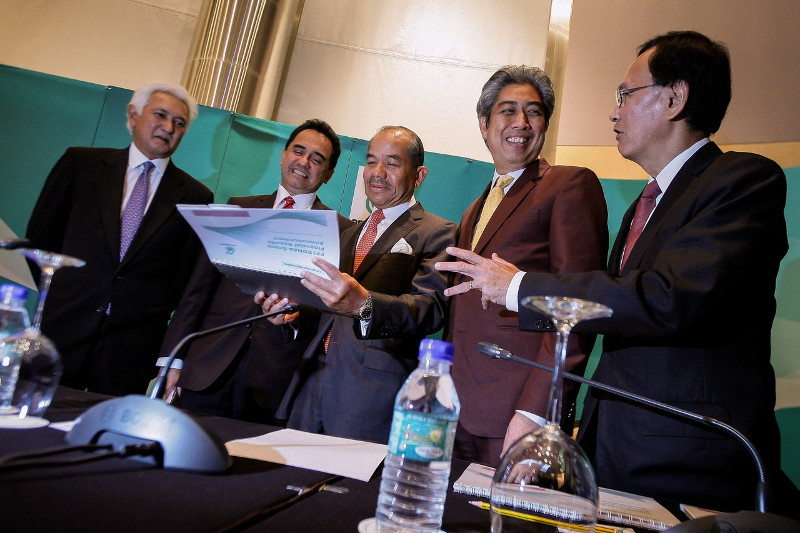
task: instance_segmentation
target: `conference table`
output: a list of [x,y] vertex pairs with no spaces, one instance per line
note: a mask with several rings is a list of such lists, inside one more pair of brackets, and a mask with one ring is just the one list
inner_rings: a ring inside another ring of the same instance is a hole
[[[311,470],[234,456],[229,470],[221,474],[202,474],[161,468],[141,460],[114,457],[86,462],[92,455],[84,450],[48,457],[79,461],[74,463],[9,469],[3,466],[4,458],[21,453],[33,453],[67,446],[65,431],[52,427],[55,423],[73,421],[93,406],[111,397],[60,387],[45,415],[52,425],[35,429],[0,429],[0,532],[144,532],[326,532],[357,532],[361,522],[374,516],[380,482],[380,467],[367,482]],[[447,533],[489,532],[490,513],[468,503],[480,498],[452,491],[453,484],[470,464],[464,461],[453,460],[442,528]],[[283,428],[193,413],[194,418],[224,442],[263,435]],[[662,502],[677,516],[684,516],[672,505]]]
[[[37,467],[0,471],[0,532],[72,531],[137,532],[214,532],[237,531],[308,532],[357,532],[361,521],[374,515],[380,481],[380,469],[366,482],[288,466],[233,456],[233,467],[224,474],[201,474],[162,469],[134,459],[113,458],[77,464]],[[445,509],[443,529],[448,532],[489,532],[489,512],[468,504],[476,497],[452,492],[452,484],[469,464],[462,461],[454,461]],[[0,457],[66,445],[64,431],[44,426],[36,429],[0,429]],[[60,387],[45,417],[52,422],[70,421],[108,397]],[[261,435],[281,428],[216,417],[195,415],[203,424],[224,441]],[[286,486],[318,488],[324,484],[335,490],[313,490],[302,495]],[[87,452],[69,453],[68,458],[85,458]]]

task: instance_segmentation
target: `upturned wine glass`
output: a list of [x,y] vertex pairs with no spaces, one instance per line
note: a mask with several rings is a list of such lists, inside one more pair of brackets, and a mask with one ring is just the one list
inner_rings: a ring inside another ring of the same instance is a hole
[[0,427],[29,428],[46,426],[49,422],[41,417],[49,406],[59,382],[63,368],[60,355],[52,341],[42,334],[40,330],[42,315],[48,291],[55,271],[62,267],[81,267],[85,265],[84,261],[70,256],[36,249],[20,248],[16,250],[38,265],[41,271],[38,302],[34,318],[30,327],[25,330],[4,340],[6,353],[19,360],[19,371],[12,406],[17,413],[0,417]]
[[491,491],[491,533],[510,533],[520,531],[593,531],[598,513],[598,491],[593,470],[586,455],[574,440],[560,429],[562,406],[563,377],[569,335],[574,325],[584,320],[611,316],[612,310],[604,305],[575,298],[552,296],[530,296],[521,300],[524,306],[551,317],[557,331],[555,361],[547,423],[537,430],[524,436],[510,447],[504,455],[495,473]]

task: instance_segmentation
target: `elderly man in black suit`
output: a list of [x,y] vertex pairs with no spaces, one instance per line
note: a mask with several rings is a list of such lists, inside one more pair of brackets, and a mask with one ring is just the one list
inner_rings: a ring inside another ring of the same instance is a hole
[[[321,258],[313,261],[330,279],[306,272],[302,284],[316,294],[335,313],[314,313],[312,309],[300,308],[298,338],[310,334],[313,338],[283,402],[281,412],[289,415],[288,427],[300,430],[384,443],[388,440],[395,396],[407,376],[417,365],[419,340],[441,328],[448,311],[445,277],[433,268],[434,263],[446,259],[445,248],[454,244],[456,225],[426,211],[413,197],[414,191],[427,177],[422,143],[417,135],[407,128],[388,126],[381,129],[369,143],[364,175],[365,191],[374,208],[369,218],[343,232],[341,240],[341,271]],[[266,311],[278,310],[288,302],[274,294],[265,299],[262,293],[256,297]],[[272,323],[281,324],[285,315],[278,315]]]
[[[262,322],[239,327],[198,339],[191,344],[183,357],[183,369],[171,369],[168,379],[167,396],[178,386],[180,406],[189,410],[280,426],[286,423],[274,416],[308,342],[286,342],[280,330]],[[228,203],[247,208],[305,209],[327,209],[315,192],[332,178],[341,150],[340,140],[330,125],[320,119],[310,119],[294,129],[287,140],[280,160],[281,180],[277,190],[272,194],[230,198]],[[162,346],[162,354],[167,355],[183,337],[196,331],[212,328],[252,316],[261,312],[251,296],[244,293],[212,265],[205,254],[201,254],[191,280],[170,324]],[[338,219],[340,231],[352,225],[352,221],[340,215]]]
[[56,343],[64,362],[62,385],[115,395],[144,393],[153,374],[153,366],[169,319],[189,279],[201,244],[175,207],[179,203],[211,203],[213,192],[173,164],[171,157],[197,113],[197,105],[183,87],[161,83],[137,88],[127,108],[127,123],[134,140],[128,148],[69,148],[50,172],[28,223],[27,236],[35,247],[85,259],[86,267],[63,269],[54,278],[43,317],[42,331]]
[[[779,263],[788,249],[784,210],[787,184],[785,174],[775,162],[755,154],[724,152],[708,138],[718,130],[731,97],[730,59],[726,47],[697,32],[681,31],[657,36],[643,44],[617,90],[617,102],[610,116],[621,155],[639,164],[651,177],[640,198],[628,209],[610,256],[608,271],[556,275],[534,272],[521,273],[510,263],[480,258],[465,250],[450,250],[463,261],[436,266],[466,274],[487,300],[517,308],[520,297],[534,294],[578,297],[611,306],[613,317],[580,323],[574,331],[604,334],[603,353],[593,378],[610,385],[722,420],[743,432],[760,451],[779,502],[779,512],[797,514],[798,492],[780,469],[780,437],[774,413],[775,379],[770,360],[770,332],[776,309],[774,294]],[[756,470],[744,447],[729,438],[591,390],[587,397],[578,439],[590,455],[601,486],[723,510],[752,509],[756,484]],[[520,327],[534,329],[537,320],[531,311],[521,310]],[[466,282],[447,291],[455,294],[466,289]]]

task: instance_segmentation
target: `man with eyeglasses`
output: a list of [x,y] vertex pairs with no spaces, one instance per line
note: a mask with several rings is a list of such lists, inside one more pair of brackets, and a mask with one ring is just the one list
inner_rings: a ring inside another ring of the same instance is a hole
[[[460,262],[438,264],[436,268],[465,274],[486,299],[516,309],[520,297],[535,294],[574,296],[611,306],[614,316],[580,323],[575,332],[604,334],[603,353],[593,378],[610,385],[722,420],[743,432],[760,452],[777,500],[776,511],[791,515],[798,514],[798,491],[780,469],[780,437],[774,413],[775,380],[770,361],[770,332],[776,309],[774,294],[779,263],[788,250],[784,211],[787,184],[784,172],[775,162],[752,153],[723,152],[709,137],[718,130],[731,97],[730,61],[726,47],[694,31],[661,34],[643,44],[616,92],[617,103],[610,116],[621,155],[639,164],[651,177],[640,198],[628,209],[610,256],[608,270],[562,275],[520,271],[510,263],[482,258],[466,250],[448,249]],[[586,400],[578,440],[590,456],[601,486],[723,510],[752,509],[757,478],[751,459],[742,445],[714,432],[590,391]],[[520,308],[520,327],[534,330],[539,316]],[[450,296],[468,290],[466,281],[447,290]]]

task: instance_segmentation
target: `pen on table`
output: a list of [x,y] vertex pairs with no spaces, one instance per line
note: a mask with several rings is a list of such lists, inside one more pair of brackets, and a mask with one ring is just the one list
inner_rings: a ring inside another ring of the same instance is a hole
[[[496,509],[495,512],[507,516],[524,520],[537,522],[558,527],[565,527],[580,531],[592,531],[591,527],[578,524],[572,524],[516,511],[504,509]],[[633,533],[633,530],[629,528],[600,525],[596,525],[593,530],[597,533]],[[487,510],[491,510],[491,505],[487,502],[479,501],[469,501],[471,505]]]

